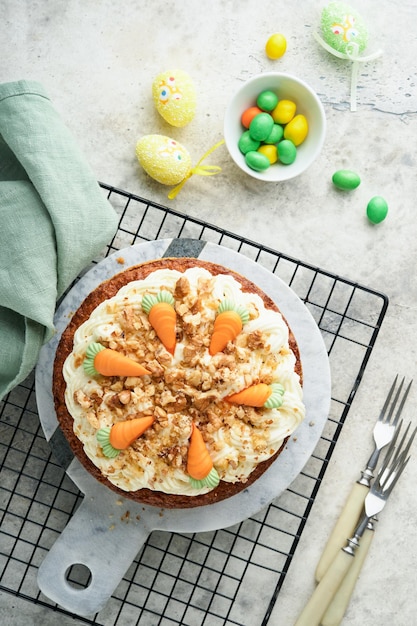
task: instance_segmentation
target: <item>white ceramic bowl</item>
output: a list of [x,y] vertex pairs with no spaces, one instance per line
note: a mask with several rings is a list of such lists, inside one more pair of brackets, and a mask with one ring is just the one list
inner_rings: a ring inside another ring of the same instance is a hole
[[[227,108],[224,121],[224,137],[227,148],[232,158],[239,167],[250,176],[264,181],[277,182],[287,180],[299,175],[309,167],[319,154],[325,140],[326,122],[323,106],[317,95],[305,82],[291,75],[271,72],[254,76],[242,85],[231,100]],[[258,95],[265,90],[272,90],[277,94],[279,99],[287,99],[295,102],[297,107],[296,114],[302,114],[306,117],[309,128],[308,135],[302,144],[297,147],[297,155],[293,164],[285,165],[278,162],[272,165],[266,170],[259,172],[252,169],[246,165],[244,156],[239,149],[238,142],[244,130],[240,119],[243,112],[248,108],[255,105]]]

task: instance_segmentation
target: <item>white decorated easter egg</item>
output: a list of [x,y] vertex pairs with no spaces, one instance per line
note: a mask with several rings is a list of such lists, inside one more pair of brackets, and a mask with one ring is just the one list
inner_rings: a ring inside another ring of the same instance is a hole
[[138,142],[136,146],[136,155],[140,164],[150,177],[161,183],[167,185],[176,185],[185,179],[191,169],[191,158],[187,149],[178,142],[166,136],[154,134],[142,137]]
[[194,85],[189,75],[185,72],[181,70],[163,72],[154,79],[152,86],[152,93],[155,106],[160,115],[171,125],[177,127],[184,127],[194,118],[196,107],[196,95]]

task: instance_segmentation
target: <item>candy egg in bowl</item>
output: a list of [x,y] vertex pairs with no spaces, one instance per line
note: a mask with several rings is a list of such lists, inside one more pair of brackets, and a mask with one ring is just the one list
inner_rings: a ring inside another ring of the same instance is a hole
[[227,148],[234,162],[247,174],[258,179],[271,182],[285,181],[301,174],[311,165],[320,153],[325,139],[326,121],[323,105],[314,91],[304,81],[287,74],[270,72],[254,76],[243,84],[232,98],[226,110],[224,122],[224,137]]

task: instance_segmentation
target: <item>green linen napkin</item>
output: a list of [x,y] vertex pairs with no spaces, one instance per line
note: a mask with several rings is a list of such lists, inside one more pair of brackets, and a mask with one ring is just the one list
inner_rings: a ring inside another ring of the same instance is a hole
[[68,130],[40,84],[35,81],[22,81],[0,84],[0,398],[25,379],[35,366],[43,343],[49,340],[54,331],[53,319],[57,301],[77,276],[102,250],[116,232],[118,220],[115,212],[100,188],[93,173]]

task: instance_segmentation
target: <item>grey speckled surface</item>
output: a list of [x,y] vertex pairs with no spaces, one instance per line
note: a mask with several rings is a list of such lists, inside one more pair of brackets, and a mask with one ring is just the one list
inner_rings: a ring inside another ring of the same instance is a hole
[[[214,0],[207,4],[185,1],[124,2],[68,0],[3,0],[0,81],[32,79],[41,81],[93,167],[98,179],[217,225],[388,294],[391,301],[381,332],[284,584],[270,623],[290,626],[313,588],[313,572],[320,552],[350,486],[371,450],[370,429],[395,372],[416,378],[417,241],[415,216],[417,152],[415,139],[417,135],[416,0],[399,3],[352,2],[362,12],[371,31],[370,50],[382,47],[384,55],[361,68],[358,86],[358,111],[349,111],[350,64],[331,57],[315,43],[312,34],[319,21],[321,2],[292,3]],[[187,146],[195,163],[207,149],[221,139],[224,110],[233,92],[245,80],[258,72],[276,70],[299,75],[317,91],[325,108],[328,126],[325,147],[317,161],[302,177],[277,186],[245,178],[221,147],[209,159],[223,171],[214,177],[192,177],[174,201],[167,200],[168,189],[151,180],[137,165],[134,152],[136,139],[150,133],[168,134]],[[343,622],[348,626],[367,624],[407,626],[414,623],[417,605],[413,580],[417,565],[417,542],[415,530],[417,463],[415,454],[381,521],[355,597]],[[198,111],[192,123],[184,129],[171,129],[156,114],[149,93],[154,75],[174,66],[189,71],[197,87]],[[56,624],[56,614],[2,593],[0,608],[0,621],[5,624]],[[334,170],[349,167],[361,174],[362,186],[348,195],[333,188],[330,181]],[[366,221],[365,206],[373,195],[384,195],[391,209],[385,222],[375,227]],[[285,56],[276,62],[266,59],[263,48],[268,35],[277,31],[284,33],[289,44]],[[417,389],[411,391],[406,417],[415,419]],[[77,623],[60,617],[61,624]]]

